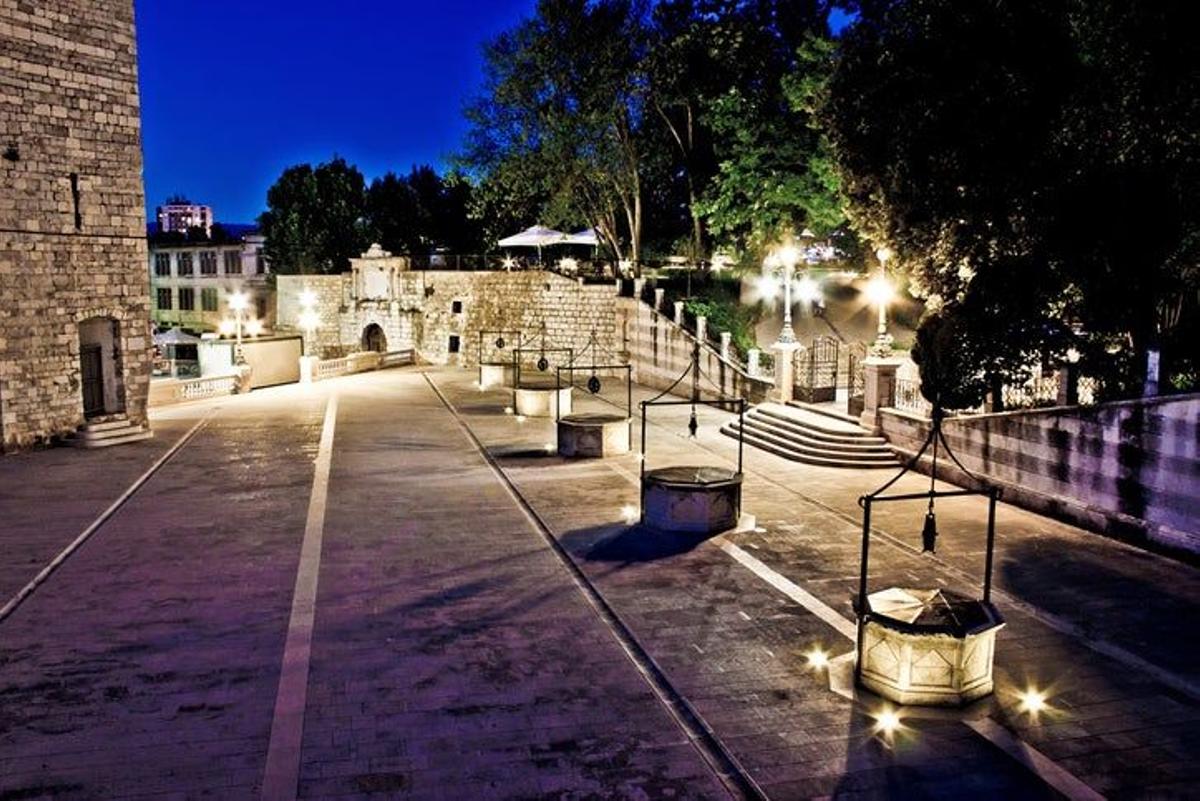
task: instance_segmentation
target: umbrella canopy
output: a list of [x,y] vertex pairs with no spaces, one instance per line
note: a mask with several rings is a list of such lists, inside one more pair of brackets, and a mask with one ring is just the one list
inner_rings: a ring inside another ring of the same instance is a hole
[[542,226],[533,226],[519,233],[498,241],[500,247],[540,247],[561,242],[565,235],[561,232]]
[[562,244],[582,245],[596,247],[599,245],[599,240],[594,229],[590,228],[568,235],[564,235],[560,242]]
[[188,334],[178,328],[174,328],[167,331],[153,335],[155,344],[161,346],[196,344],[202,341],[200,338]]

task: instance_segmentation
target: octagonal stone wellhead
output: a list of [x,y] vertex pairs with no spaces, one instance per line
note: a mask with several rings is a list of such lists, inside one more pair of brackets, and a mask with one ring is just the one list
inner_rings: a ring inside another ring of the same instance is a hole
[[628,454],[631,449],[631,439],[632,419],[623,415],[592,413],[574,413],[560,417],[557,422],[557,448],[559,455],[566,457],[584,457],[599,458]]
[[571,414],[572,405],[572,386],[558,387],[554,381],[523,381],[514,391],[514,408],[517,415],[528,417],[554,417]]
[[[939,444],[954,458],[940,429],[944,414],[935,409],[926,441],[916,455],[890,480],[875,491],[858,499],[863,511],[860,581],[854,607],[857,614],[856,684],[900,705],[961,706],[991,694],[994,690],[993,669],[997,632],[1005,625],[1002,617],[990,600],[995,534],[996,506],[1000,491],[955,464],[981,488],[938,490],[936,483]],[[938,535],[934,501],[940,497],[985,496],[988,502],[982,597],[977,600],[941,587],[891,587],[871,593],[868,588],[872,506],[877,503],[921,500],[928,504],[920,536],[925,553],[935,551]],[[929,491],[883,494],[919,462],[932,445]]]
[[995,636],[1004,623],[991,603],[969,598],[947,590],[891,587],[868,595],[865,609],[858,609],[860,646],[858,676],[860,685],[895,703],[909,705],[961,706],[992,693]]
[[711,535],[737,528],[741,514],[742,474],[726,468],[703,466],[673,466],[649,471],[642,476],[643,510],[643,523],[662,532]]

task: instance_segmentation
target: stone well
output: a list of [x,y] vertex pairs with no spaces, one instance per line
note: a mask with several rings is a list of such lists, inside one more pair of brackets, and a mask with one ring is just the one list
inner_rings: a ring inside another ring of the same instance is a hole
[[512,387],[514,380],[514,368],[511,362],[491,362],[479,364],[479,382],[481,390],[499,387]]
[[726,468],[702,466],[674,466],[645,472],[642,481],[644,504],[644,524],[665,532],[712,535],[737,527],[741,511],[742,475]]
[[961,706],[993,692],[993,660],[996,633],[1005,623],[991,603],[973,599],[945,590],[910,589],[893,587],[868,595],[866,610],[859,610],[860,644],[858,674],[861,685],[887,699],[904,705]]
[[631,448],[631,430],[632,420],[622,415],[589,413],[568,414],[560,418],[557,425],[558,454],[565,457],[603,457],[627,454]]
[[515,414],[529,417],[554,417],[558,415],[566,416],[571,413],[572,403],[572,386],[558,387],[554,381],[542,382],[522,381],[522,385],[515,389]]

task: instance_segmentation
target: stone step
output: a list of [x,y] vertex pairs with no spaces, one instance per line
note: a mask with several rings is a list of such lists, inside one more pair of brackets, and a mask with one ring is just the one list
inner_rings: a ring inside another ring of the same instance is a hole
[[[894,456],[888,461],[880,461],[855,457],[829,457],[813,451],[797,449],[778,444],[747,431],[744,436],[744,442],[760,449],[792,461],[818,466],[855,469],[895,469],[898,463]],[[736,423],[731,423],[721,427],[721,433],[736,439],[738,435]]]
[[833,445],[844,444],[868,444],[882,447],[887,444],[886,439],[871,434],[864,429],[860,429],[856,432],[846,430],[842,427],[824,426],[818,416],[802,417],[778,411],[778,407],[765,408],[761,405],[751,410],[751,415],[760,419],[766,419],[783,428]]
[[129,419],[124,415],[107,415],[102,417],[92,418],[77,428],[81,431],[101,431],[126,428],[131,425]]
[[153,432],[144,429],[132,428],[130,432],[121,436],[95,440],[86,440],[80,439],[72,440],[72,445],[79,448],[90,449],[103,448],[145,440],[153,438]]
[[794,400],[787,402],[789,406],[836,420],[861,428],[860,418],[839,410],[829,404],[817,404]]
[[809,436],[807,431],[802,431],[787,427],[772,418],[747,416],[746,425],[748,429],[753,429],[763,434],[780,438],[789,445],[805,447],[817,451],[834,452],[851,455],[857,454],[870,455],[882,453],[890,457],[892,451],[885,445],[873,442],[854,441],[848,442],[832,442]]
[[78,430],[71,436],[76,439],[88,441],[96,441],[120,437],[145,430],[126,421],[123,425],[115,427],[109,426],[98,429],[88,426]]

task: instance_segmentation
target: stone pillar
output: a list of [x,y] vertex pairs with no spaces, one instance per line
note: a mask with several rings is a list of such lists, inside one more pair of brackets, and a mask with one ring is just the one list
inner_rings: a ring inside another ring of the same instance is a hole
[[318,360],[317,356],[301,356],[299,360],[300,374],[300,383],[305,384],[312,383],[314,379],[315,367]]
[[681,301],[674,301],[674,321],[678,324],[683,325],[683,309],[684,303]]
[[657,311],[661,311],[663,306],[665,291],[665,289],[660,288],[656,288],[654,292],[654,309]]
[[758,377],[760,372],[760,350],[757,348],[750,348],[747,353],[747,368],[748,372],[751,376]]
[[862,426],[876,433],[880,432],[879,412],[881,408],[894,407],[896,395],[896,381],[898,368],[903,362],[898,359],[870,356],[864,360],[864,408],[860,421]]
[[702,316],[698,316],[696,319],[696,338],[700,343],[705,344],[706,342],[707,330],[706,332],[707,322],[706,318]]
[[731,333],[729,332],[720,332],[720,352],[722,359],[729,361],[730,356]]
[[1057,392],[1056,403],[1060,406],[1071,406],[1078,405],[1078,367],[1073,364],[1063,364],[1057,371]]
[[785,404],[793,400],[794,384],[794,354],[800,346],[796,343],[776,342],[772,347],[773,354],[775,359],[775,388],[770,398],[777,402]]
[[633,282],[634,292],[634,297],[636,300],[640,300],[644,287],[645,279],[641,278],[635,278]]

